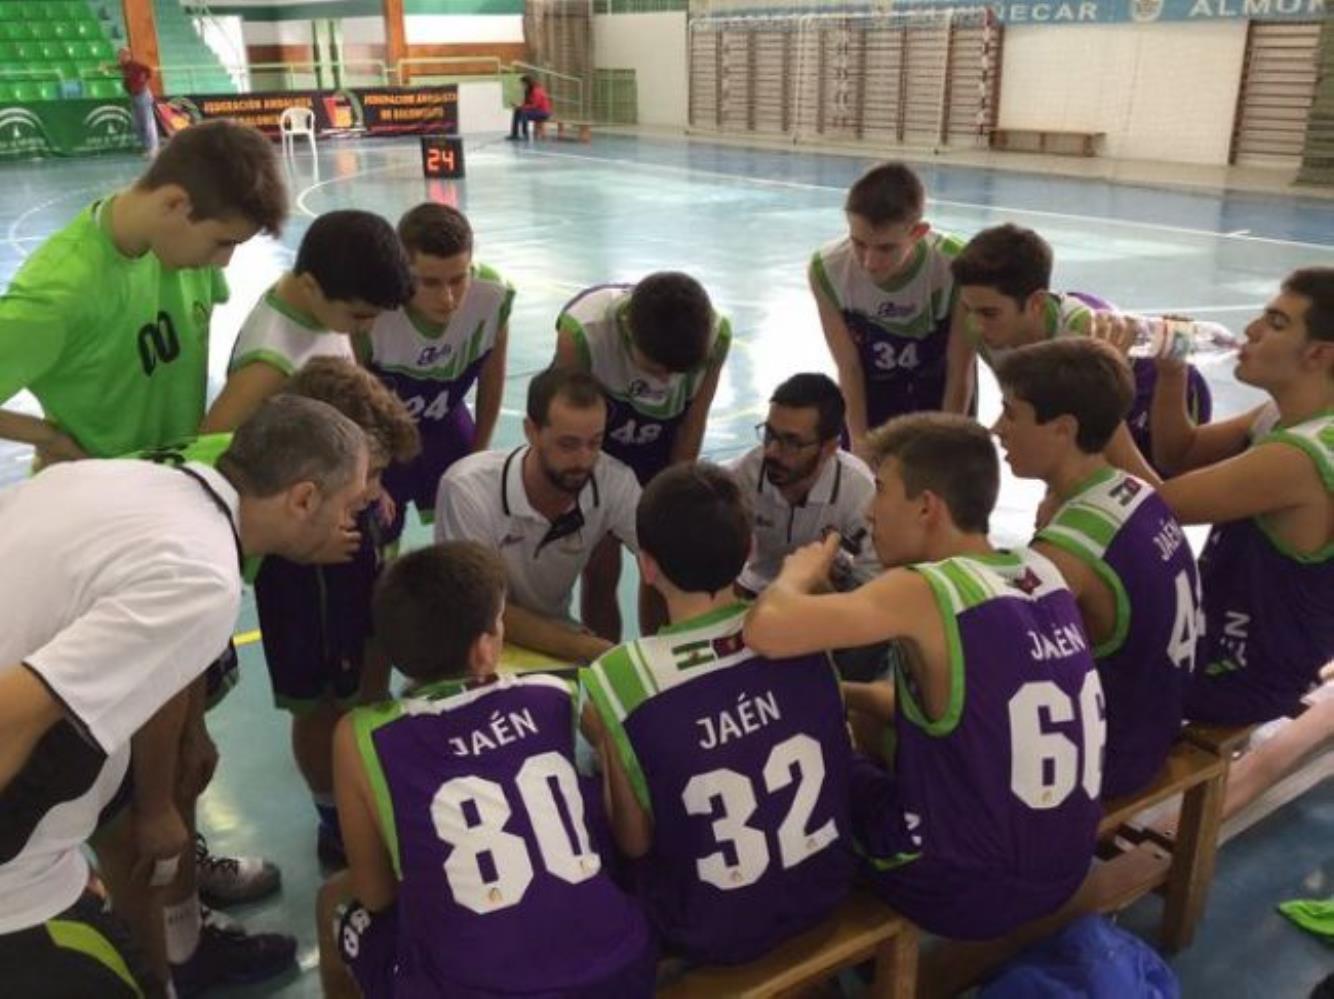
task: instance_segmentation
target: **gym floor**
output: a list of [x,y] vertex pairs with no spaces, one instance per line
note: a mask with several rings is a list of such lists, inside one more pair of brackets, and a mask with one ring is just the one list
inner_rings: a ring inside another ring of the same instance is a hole
[[[233,300],[214,314],[210,385],[218,389],[236,330],[253,303],[289,262],[310,219],[329,209],[354,207],[378,211],[391,220],[421,200],[448,201],[467,213],[477,234],[477,258],[499,269],[519,290],[510,328],[509,382],[495,442],[501,448],[519,442],[526,379],[551,360],[557,311],[584,285],[633,280],[655,269],[685,269],[701,279],[719,309],[732,317],[736,338],[713,408],[704,446],[706,457],[725,457],[750,447],[774,385],[797,370],[832,370],[804,276],[812,250],[843,232],[841,197],[871,159],[660,138],[598,135],[591,145],[516,145],[491,136],[468,141],[466,181],[424,181],[414,142],[323,142],[316,157],[298,157],[289,165],[294,211],[280,240],[254,240],[239,250],[228,271]],[[917,164],[930,196],[928,217],[936,228],[964,236],[1007,219],[1040,230],[1057,252],[1055,288],[1090,291],[1132,312],[1183,312],[1241,329],[1258,311],[1288,271],[1307,264],[1334,264],[1334,201],[1288,195],[1176,190],[933,162]],[[1192,948],[1171,960],[1187,996],[1303,997],[1330,968],[1329,949],[1276,914],[1275,904],[1288,898],[1328,896],[1334,888],[1329,832],[1334,826],[1334,786],[1328,782],[1229,842],[1223,849],[1205,918]],[[283,868],[283,893],[235,913],[251,927],[297,933],[301,972],[232,995],[318,996],[313,909],[319,878],[313,809],[289,755],[287,718],[272,707],[249,599],[239,622],[243,682],[209,720],[223,757],[216,779],[201,803],[201,827],[219,853],[264,853]],[[109,157],[0,167],[0,276],[7,283],[26,255],[88,202],[131,182],[144,164],[137,158]],[[998,544],[1025,539],[1041,490],[1006,477],[993,529]],[[1227,366],[1207,366],[1218,417],[1234,413],[1258,400],[1256,391],[1235,383]],[[0,487],[27,474],[27,450],[0,444]],[[1125,913],[1121,922],[1151,939],[1160,903],[1149,898]],[[982,374],[981,418],[995,419],[999,396],[987,373]],[[633,625],[632,571],[621,583],[626,620]],[[409,544],[429,534],[413,524]],[[17,404],[37,412],[30,397]]]

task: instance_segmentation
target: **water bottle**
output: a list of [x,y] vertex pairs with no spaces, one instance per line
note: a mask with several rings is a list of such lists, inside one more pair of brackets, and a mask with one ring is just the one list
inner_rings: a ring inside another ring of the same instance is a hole
[[1219,323],[1174,317],[1127,316],[1134,326],[1137,338],[1129,351],[1131,357],[1157,358],[1177,360],[1209,361],[1230,357],[1241,345],[1241,338]]

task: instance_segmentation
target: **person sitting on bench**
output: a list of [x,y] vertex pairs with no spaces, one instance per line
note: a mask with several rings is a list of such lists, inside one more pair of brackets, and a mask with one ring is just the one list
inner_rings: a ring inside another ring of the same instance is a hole
[[511,132],[508,138],[512,141],[529,138],[529,122],[544,122],[550,119],[552,114],[552,105],[550,97],[546,90],[533,76],[524,74],[520,79],[524,85],[524,96],[523,103],[513,109]]

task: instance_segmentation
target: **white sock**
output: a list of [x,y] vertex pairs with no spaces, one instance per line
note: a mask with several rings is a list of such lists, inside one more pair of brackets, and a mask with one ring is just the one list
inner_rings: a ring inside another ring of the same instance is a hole
[[166,946],[168,961],[173,964],[183,964],[192,956],[199,944],[202,921],[201,907],[197,893],[179,904],[164,906],[164,915]]

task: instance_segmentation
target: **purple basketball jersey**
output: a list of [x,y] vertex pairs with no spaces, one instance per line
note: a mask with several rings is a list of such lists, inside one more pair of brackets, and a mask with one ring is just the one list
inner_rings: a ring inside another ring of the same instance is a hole
[[1100,472],[1061,508],[1037,538],[1079,558],[1112,588],[1117,602],[1114,634],[1093,650],[1106,699],[1107,743],[1103,782],[1104,798],[1135,792],[1153,779],[1161,768],[1181,726],[1183,693],[1193,668],[1201,614],[1199,576],[1190,547],[1177,520],[1158,494],[1146,483],[1109,467]]
[[610,731],[638,799],[653,820],[653,843],[637,872],[641,897],[666,947],[693,961],[736,963],[753,959],[823,918],[846,894],[855,866],[849,832],[848,801],[849,742],[835,672],[824,654],[771,662],[755,656],[740,639],[745,605],[735,605],[613,650],[582,674],[584,683]]
[[[857,348],[863,369],[868,428],[875,428],[895,416],[921,411],[938,410],[943,406],[946,377],[946,358],[950,320],[949,316],[934,322],[926,335],[916,337],[896,334],[870,318],[852,310],[843,310],[844,323]],[[916,362],[910,366],[898,363],[887,365],[886,358],[906,358]]]
[[[415,378],[401,372],[386,371],[371,363],[370,368],[398,397],[407,403],[417,424],[421,442],[421,452],[408,463],[391,465],[383,477],[384,484],[401,510],[409,503],[415,504],[420,515],[429,520],[432,515],[440,478],[453,463],[473,450],[475,439],[475,424],[464,400],[478,376],[482,366],[491,355],[488,351],[458,378],[443,383]],[[411,406],[411,400],[448,398],[448,404],[438,407]],[[401,529],[390,532],[396,538]]]
[[[1302,696],[1316,680],[1319,669],[1334,656],[1334,542],[1313,554],[1293,555],[1258,518],[1215,525],[1200,559],[1206,624],[1196,671],[1186,695],[1186,717],[1203,722],[1233,725],[1256,723],[1299,711]],[[1279,443],[1299,449],[1312,460],[1329,496],[1334,493],[1334,414],[1327,412],[1295,426],[1275,430],[1260,437],[1256,444]],[[1272,404],[1264,410],[1252,433],[1278,418]]]
[[1205,627],[1196,670],[1186,695],[1186,714],[1191,720],[1214,724],[1235,725],[1258,723],[1299,712],[1301,698],[1315,681],[1319,669],[1334,656],[1334,557],[1315,562],[1298,561],[1280,552],[1254,519],[1214,525],[1199,560],[1204,592]]
[[[575,709],[569,686],[552,676],[505,677],[485,687],[439,684],[410,699],[355,713],[355,728],[399,877],[397,981],[399,995],[512,994],[569,995],[591,988],[639,960],[650,943],[648,927],[636,906],[609,878],[584,820],[588,809],[574,765]],[[651,972],[641,994],[652,992]]]
[[[1130,358],[1135,385],[1135,396],[1126,423],[1140,451],[1155,469],[1161,473],[1152,456],[1152,440],[1149,424],[1152,400],[1157,374],[1156,364],[1150,358]],[[1212,419],[1212,394],[1207,382],[1194,365],[1188,365],[1187,411],[1193,423],[1203,425]],[[1079,301],[1095,312],[1119,312],[1115,305],[1097,296],[1081,291],[1065,292],[1065,297]]]
[[946,627],[952,674],[950,707],[939,720],[928,720],[908,670],[898,668],[893,773],[901,815],[881,815],[903,832],[893,856],[880,852],[888,837],[883,829],[857,829],[870,857],[875,884],[888,902],[928,931],[966,938],[991,937],[1057,908],[1078,888],[1090,865],[1100,813],[1099,800],[1105,730],[1101,687],[1074,598],[1053,565],[1036,552],[1022,550],[983,558],[961,557],[913,567],[930,583]]
[[669,465],[676,438],[684,418],[684,413],[662,419],[648,418],[631,404],[604,393],[607,406],[607,419],[603,450],[631,468],[641,486],[646,486],[657,473]]

